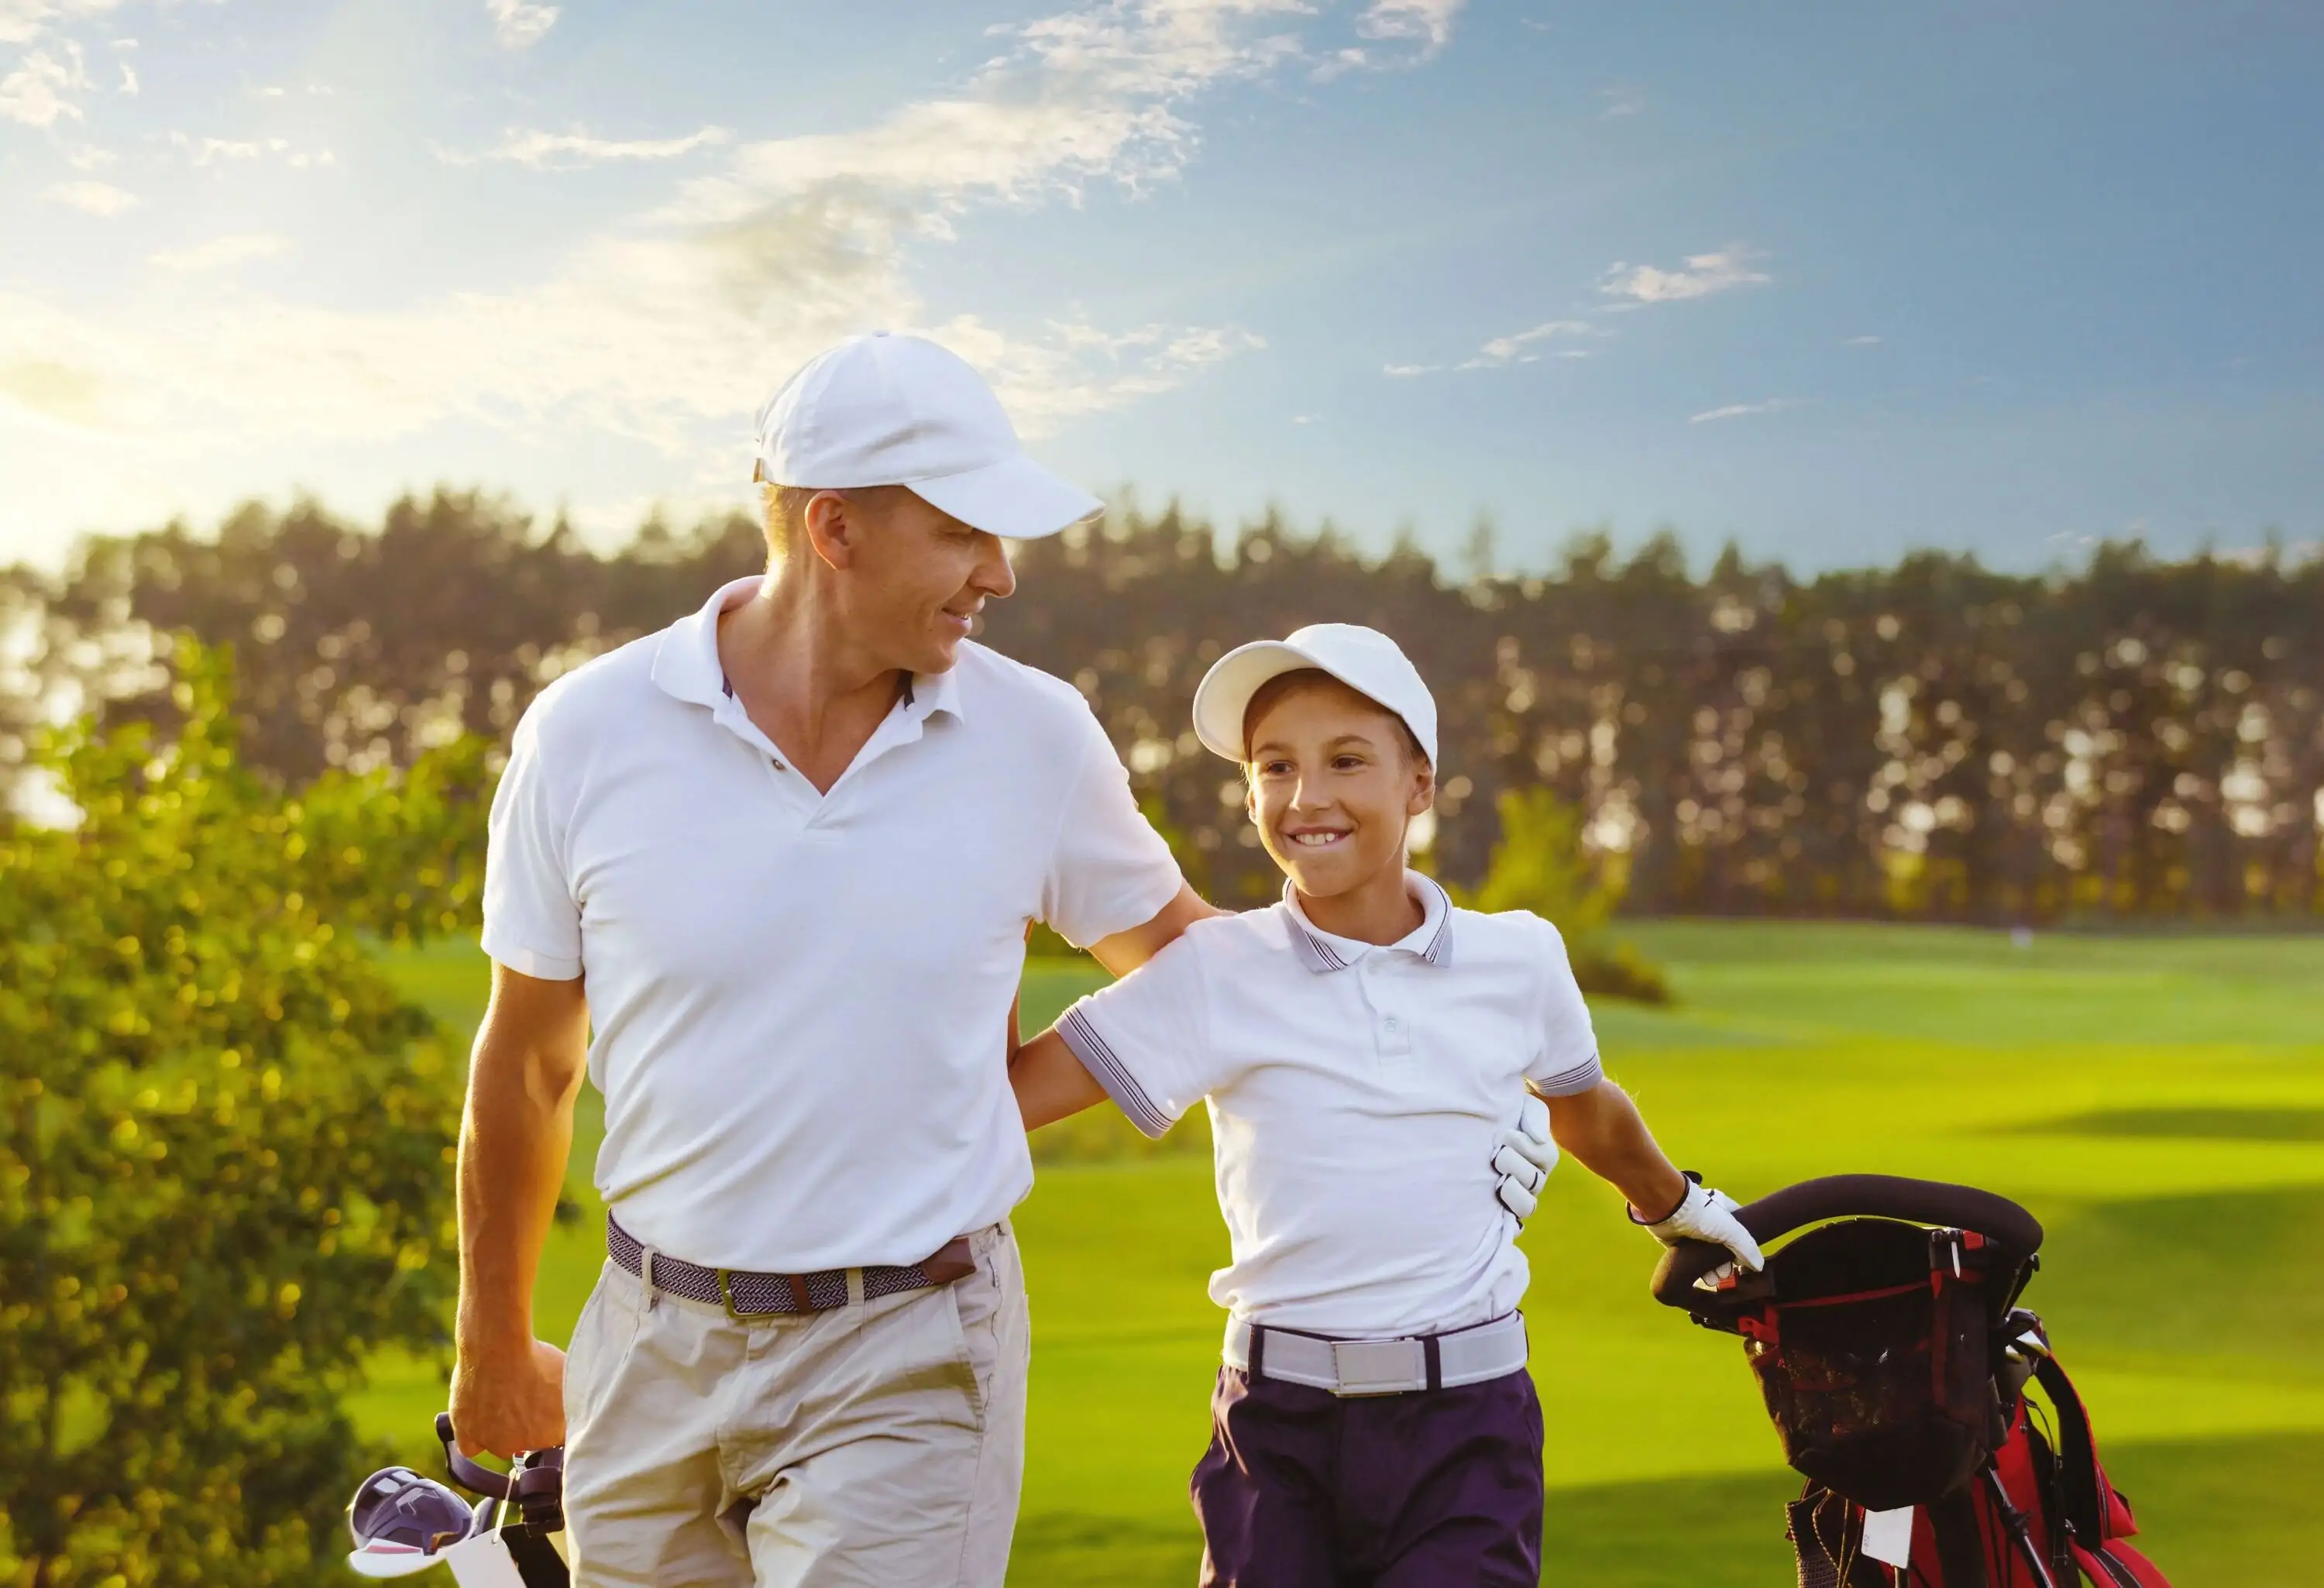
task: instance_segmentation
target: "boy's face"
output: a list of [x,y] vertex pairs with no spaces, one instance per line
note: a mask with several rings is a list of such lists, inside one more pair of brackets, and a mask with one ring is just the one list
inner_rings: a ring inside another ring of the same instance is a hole
[[1247,768],[1249,808],[1268,854],[1305,897],[1326,899],[1348,892],[1390,868],[1402,876],[1406,824],[1433,802],[1433,773],[1410,748],[1400,719],[1341,684],[1322,682],[1292,689],[1251,723]]

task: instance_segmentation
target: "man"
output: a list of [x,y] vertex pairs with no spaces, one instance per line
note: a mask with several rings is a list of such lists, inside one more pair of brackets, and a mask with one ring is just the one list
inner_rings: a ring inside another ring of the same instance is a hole
[[[1091,712],[1072,688],[966,642],[980,608],[1015,587],[1001,540],[1050,535],[1101,506],[1027,459],[996,398],[965,363],[927,340],[883,333],[843,343],[793,376],[760,416],[759,476],[768,483],[769,574],[722,588],[701,611],[552,683],[520,723],[493,813],[483,933],[495,980],[474,1056],[459,1165],[462,1274],[451,1411],[466,1451],[567,1446],[566,1510],[577,1584],[999,1584],[1004,1573],[1020,1482],[1028,1332],[1021,1271],[1006,1217],[1032,1178],[1005,1057],[1028,919],[1041,919],[1124,974],[1208,913],[1134,807],[1125,773]],[[610,1213],[609,1258],[565,1356],[532,1336],[531,1284],[563,1174],[584,1067],[605,1095],[606,1133],[595,1175]]]

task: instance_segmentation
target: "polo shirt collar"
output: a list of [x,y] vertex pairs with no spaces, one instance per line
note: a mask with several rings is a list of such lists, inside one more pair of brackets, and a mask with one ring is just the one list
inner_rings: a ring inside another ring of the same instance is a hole
[[1391,945],[1374,945],[1336,936],[1316,927],[1303,914],[1292,882],[1286,881],[1283,898],[1294,946],[1311,972],[1322,974],[1342,969],[1371,952],[1385,950],[1408,953],[1430,965],[1440,966],[1448,962],[1452,945],[1452,906],[1444,889],[1433,879],[1409,869],[1406,873],[1407,892],[1424,906],[1423,923],[1405,937]]
[[[701,608],[671,624],[660,636],[651,673],[654,681],[673,697],[717,710],[723,701],[734,696],[717,653],[718,618],[725,612],[750,599],[761,585],[760,575],[734,580],[720,587]],[[936,674],[914,674],[906,679],[901,705],[911,716],[922,720],[940,710],[962,719],[957,668]]]

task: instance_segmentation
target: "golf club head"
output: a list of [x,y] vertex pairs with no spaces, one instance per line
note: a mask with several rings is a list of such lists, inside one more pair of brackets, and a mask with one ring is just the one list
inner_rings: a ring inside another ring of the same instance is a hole
[[419,1573],[440,1563],[443,1550],[470,1536],[475,1526],[475,1510],[447,1486],[399,1465],[376,1472],[363,1482],[348,1508],[348,1523],[355,1547],[347,1557],[350,1569],[367,1578],[398,1577]]

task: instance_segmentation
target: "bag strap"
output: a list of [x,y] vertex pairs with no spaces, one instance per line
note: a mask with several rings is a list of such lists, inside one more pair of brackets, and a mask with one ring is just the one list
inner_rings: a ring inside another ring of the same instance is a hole
[[2045,1354],[2037,1359],[2033,1374],[2050,1399],[2057,1418],[2058,1484],[2066,1519],[2078,1541],[2094,1549],[2108,1537],[2104,1491],[2107,1483],[2098,1463],[2089,1417],[2070,1378],[2054,1356]]
[[1987,1546],[1979,1518],[1976,1484],[1965,1482],[1923,1509],[1935,1543],[1942,1588],[1992,1588],[1987,1569]]

